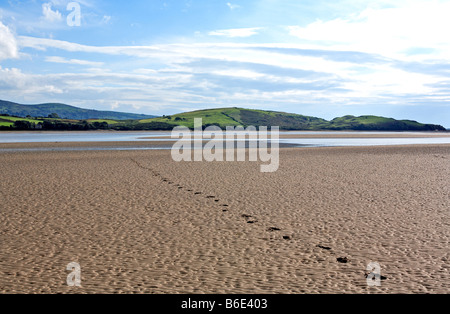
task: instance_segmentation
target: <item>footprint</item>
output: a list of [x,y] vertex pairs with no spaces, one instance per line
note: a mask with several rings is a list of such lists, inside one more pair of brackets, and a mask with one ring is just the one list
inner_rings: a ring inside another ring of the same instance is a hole
[[210,199],[215,198],[215,196],[207,196],[206,198]]
[[220,201],[216,199],[215,201],[216,203]]
[[[387,280],[387,277],[380,275],[380,280]],[[365,273],[364,277],[365,276],[366,279],[368,277],[370,273]],[[374,276],[373,280],[377,279],[375,277]]]
[[324,246],[320,245],[317,245],[317,247],[325,250],[331,250],[331,248],[329,247]]
[[349,261],[350,260],[346,257],[341,257],[337,258],[337,261],[340,263],[348,263]]
[[291,240],[291,237],[289,236],[283,236],[283,239],[286,240]]
[[268,229],[269,232],[280,231],[281,231],[281,229],[274,227],[272,227]]
[[223,207],[228,207],[230,205],[224,204],[220,205]]
[[258,222],[259,221],[247,221],[248,224],[254,224]]
[[193,194],[197,195],[201,195],[203,193],[201,192],[196,192]]
[[242,217],[248,219],[252,218],[252,216],[244,214],[240,217]]

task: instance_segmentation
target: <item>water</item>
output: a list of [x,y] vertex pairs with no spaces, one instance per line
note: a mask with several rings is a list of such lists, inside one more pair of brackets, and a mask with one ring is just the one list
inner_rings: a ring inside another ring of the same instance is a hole
[[[404,132],[400,133],[390,132],[311,132],[298,131],[294,132],[279,132],[283,135],[322,134],[323,138],[307,138],[303,139],[293,138],[284,138],[280,139],[280,145],[285,145],[307,147],[328,147],[353,146],[405,145],[420,144],[450,144],[450,134],[445,134],[449,137],[427,137],[431,133],[422,133]],[[170,138],[171,132],[146,132],[141,132],[0,132],[0,143],[27,143],[62,142],[66,143],[75,142],[137,142],[135,143],[150,141],[177,141]],[[132,147],[91,147],[87,148],[81,147],[55,148],[6,149],[0,149],[0,152],[23,151],[65,151],[88,150],[141,150],[164,149],[169,149],[172,147]],[[331,138],[337,134],[376,134],[382,136],[389,135],[395,137],[383,138]],[[413,138],[404,138],[399,135],[411,134],[417,136]],[[158,139],[155,137],[170,137],[166,139]]]
[[450,137],[445,138],[322,138],[300,139],[281,139],[279,143],[285,143],[310,147],[331,147],[354,146],[366,146],[399,145],[428,144],[450,144]]
[[129,141],[127,142],[144,141],[139,138],[146,137],[153,137],[170,136],[171,132],[0,132],[0,143],[29,143],[60,142],[106,142]]

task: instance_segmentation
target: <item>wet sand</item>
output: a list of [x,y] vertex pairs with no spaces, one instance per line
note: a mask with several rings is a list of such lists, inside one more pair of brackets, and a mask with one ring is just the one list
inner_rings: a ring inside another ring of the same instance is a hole
[[[260,173],[260,164],[251,162],[173,163],[169,151],[111,151],[0,153],[0,167],[3,178],[0,182],[1,209],[0,218],[0,293],[250,293],[450,293],[450,145],[336,148],[281,148],[279,170],[274,173]],[[380,287],[368,287],[365,278],[366,265],[377,261],[385,278]],[[81,266],[82,288],[68,287],[66,265],[77,261]]]
[[49,148],[95,148],[99,147],[104,148],[130,147],[139,148],[145,148],[172,147],[175,141],[123,141],[121,142],[54,142],[42,143],[38,142],[34,143],[0,143],[0,149],[26,149]]
[[[362,139],[367,138],[430,138],[446,138],[450,137],[450,133],[438,132],[387,132],[383,133],[377,132],[372,133],[368,132],[364,133],[360,132],[342,132],[344,133],[336,132],[331,133],[323,132],[305,132],[301,134],[294,132],[284,132],[279,135],[279,139],[297,139],[320,138],[320,139],[327,138],[358,138]],[[152,137],[143,137],[139,139],[151,140],[152,139],[169,139],[171,136],[156,136]]]

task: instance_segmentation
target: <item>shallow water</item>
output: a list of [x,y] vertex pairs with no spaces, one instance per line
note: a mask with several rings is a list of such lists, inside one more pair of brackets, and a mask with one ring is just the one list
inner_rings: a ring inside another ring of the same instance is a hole
[[99,142],[136,141],[145,141],[140,137],[153,137],[170,136],[171,132],[0,132],[0,143],[33,143],[56,142]]
[[[365,146],[394,145],[431,144],[450,144],[450,137],[426,137],[430,133],[404,132],[399,133],[391,132],[314,132],[296,131],[294,132],[280,132],[280,135],[322,134],[323,138],[283,138],[279,140],[280,146],[319,147]],[[139,143],[151,141],[177,141],[173,138],[163,139],[159,137],[170,136],[172,132],[147,132],[142,132],[4,132],[0,133],[0,143],[52,143],[59,142],[63,143],[74,142],[134,142]],[[131,146],[123,147],[118,146],[114,147],[88,147],[34,148],[6,149],[0,149],[0,152],[21,152],[44,151],[116,150],[141,150],[172,149],[168,146],[148,147],[135,147]],[[384,136],[389,135],[394,137],[384,138],[332,138],[337,134],[378,134]],[[418,137],[413,138],[395,137],[396,135],[404,135],[407,134],[412,134]]]
[[316,147],[325,147],[348,146],[370,146],[393,145],[402,145],[425,144],[450,144],[450,137],[446,138],[319,138],[297,139],[281,139],[279,143],[299,144],[297,145]]

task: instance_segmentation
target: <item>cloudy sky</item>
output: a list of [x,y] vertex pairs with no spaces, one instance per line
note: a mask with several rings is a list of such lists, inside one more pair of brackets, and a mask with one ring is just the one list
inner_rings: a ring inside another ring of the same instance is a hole
[[361,0],[211,0],[135,0],[128,1],[84,0],[74,1],[56,0],[38,1],[0,0],[0,99],[29,104],[48,102],[61,102],[86,108],[164,115],[199,109],[237,106],[298,113],[330,119],[347,114],[359,115],[372,114],[450,126],[450,1],[436,0],[365,1]]

